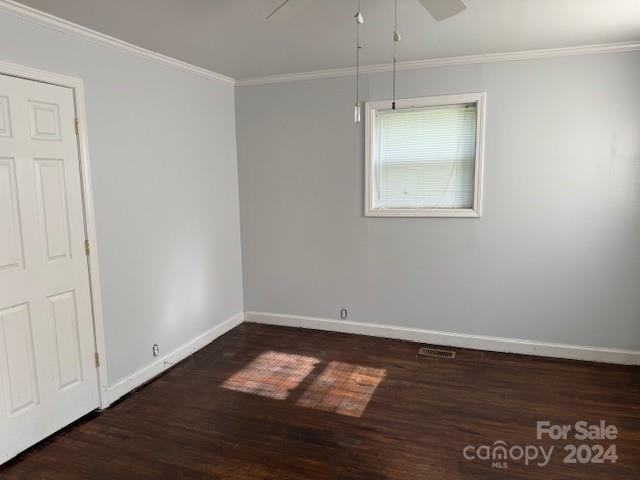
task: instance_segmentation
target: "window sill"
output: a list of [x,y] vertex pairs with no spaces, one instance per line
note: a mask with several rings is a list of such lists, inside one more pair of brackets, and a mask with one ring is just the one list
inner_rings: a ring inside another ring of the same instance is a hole
[[433,217],[470,218],[477,218],[481,217],[481,213],[474,209],[416,209],[408,208],[406,209],[367,209],[365,212],[365,217]]

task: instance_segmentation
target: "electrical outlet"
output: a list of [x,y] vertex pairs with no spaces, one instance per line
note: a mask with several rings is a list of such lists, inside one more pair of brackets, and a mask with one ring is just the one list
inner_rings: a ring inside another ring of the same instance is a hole
[[159,354],[159,348],[158,344],[154,344],[152,348],[152,352],[154,357],[157,357]]
[[346,308],[342,308],[340,311],[340,318],[344,320],[347,319],[348,316],[348,312]]

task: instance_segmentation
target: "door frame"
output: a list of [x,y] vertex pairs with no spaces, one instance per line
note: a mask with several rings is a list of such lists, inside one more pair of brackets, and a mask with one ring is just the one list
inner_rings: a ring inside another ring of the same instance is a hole
[[83,79],[58,74],[11,63],[0,61],[0,74],[54,85],[72,89],[73,93],[78,135],[77,136],[82,203],[85,238],[89,243],[89,252],[87,256],[91,306],[97,369],[99,397],[99,408],[103,409],[109,407],[108,388],[108,380],[106,360],[106,347],[101,294],[96,227],[89,156],[84,85]]

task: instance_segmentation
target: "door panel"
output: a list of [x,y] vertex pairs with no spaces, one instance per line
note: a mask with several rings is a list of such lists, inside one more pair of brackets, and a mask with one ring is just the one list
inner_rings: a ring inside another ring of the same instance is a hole
[[18,207],[17,190],[15,170],[15,158],[0,158],[0,238],[4,239],[0,243],[0,271],[19,268],[22,268],[23,260],[21,232],[20,220]]
[[0,312],[0,318],[2,322],[2,342],[5,352],[7,383],[7,390],[9,403],[8,414],[15,415],[38,403],[38,384],[36,376],[34,360],[35,356],[33,341],[32,323],[28,305],[24,304],[8,308]]
[[55,332],[55,342],[57,357],[57,385],[58,389],[62,389],[67,388],[82,380],[82,374],[81,355],[79,343],[79,333],[77,321],[77,311],[75,297],[75,292],[71,291],[49,297],[51,318],[51,322]]
[[0,137],[11,137],[11,127],[9,105],[9,98],[6,96],[0,96]]
[[94,409],[98,406],[98,388],[87,260],[84,250],[84,226],[73,91],[67,88],[0,75],[0,463]]
[[28,101],[29,108],[31,131],[31,138],[38,140],[46,140],[61,141],[59,113],[59,108],[57,104],[43,103],[45,102]]
[[64,161],[60,159],[34,159],[40,219],[46,261],[54,261],[70,257],[68,211],[67,213],[66,191],[64,175]]

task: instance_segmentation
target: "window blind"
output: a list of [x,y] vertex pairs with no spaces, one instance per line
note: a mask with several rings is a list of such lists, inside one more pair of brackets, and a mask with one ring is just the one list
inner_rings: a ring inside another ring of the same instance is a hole
[[473,208],[474,191],[477,108],[475,103],[378,111],[376,117],[376,143],[374,163],[374,184],[375,191],[374,208]]

